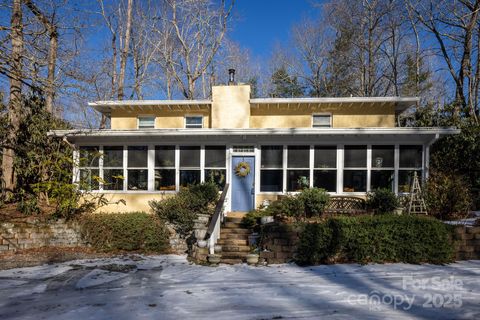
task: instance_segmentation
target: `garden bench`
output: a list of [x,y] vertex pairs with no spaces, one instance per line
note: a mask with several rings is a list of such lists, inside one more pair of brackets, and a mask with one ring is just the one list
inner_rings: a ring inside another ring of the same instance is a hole
[[347,196],[330,196],[330,201],[325,210],[325,214],[362,214],[366,213],[366,203],[364,199],[359,197]]

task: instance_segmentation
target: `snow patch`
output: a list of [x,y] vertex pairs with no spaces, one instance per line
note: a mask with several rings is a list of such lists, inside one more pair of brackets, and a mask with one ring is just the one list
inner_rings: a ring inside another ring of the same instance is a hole
[[91,287],[102,285],[108,283],[127,277],[128,273],[117,272],[113,272],[105,270],[98,269],[94,269],[78,281],[75,286],[76,289],[85,289]]

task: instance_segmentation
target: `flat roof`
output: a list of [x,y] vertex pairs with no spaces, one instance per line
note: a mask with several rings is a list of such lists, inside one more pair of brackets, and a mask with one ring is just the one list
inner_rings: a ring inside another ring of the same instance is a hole
[[[420,98],[414,97],[324,97],[322,98],[258,98],[250,99],[251,108],[257,108],[263,106],[291,107],[308,106],[324,104],[334,104],[341,107],[345,106],[347,107],[356,104],[391,104],[395,104],[395,112],[398,114],[403,112],[410,107],[418,104]],[[200,109],[204,107],[211,108],[212,100],[122,100],[120,101],[99,101],[88,103],[89,106],[102,113],[110,113],[113,109],[126,107],[133,109],[138,106],[143,107],[149,107],[153,110],[154,107],[177,108],[196,109]]]

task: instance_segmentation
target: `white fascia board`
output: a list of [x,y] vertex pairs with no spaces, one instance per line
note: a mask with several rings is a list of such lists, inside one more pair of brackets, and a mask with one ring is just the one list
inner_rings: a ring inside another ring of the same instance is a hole
[[135,130],[109,130],[101,129],[57,130],[49,131],[47,135],[58,137],[77,137],[81,136],[114,137],[169,136],[230,136],[240,135],[251,136],[279,136],[286,135],[290,136],[299,135],[328,135],[332,136],[336,135],[340,136],[351,135],[421,135],[425,134],[430,135],[434,134],[443,135],[458,134],[461,130],[454,128],[413,128],[316,128],[298,128],[244,129],[211,129],[207,128],[199,129],[157,129]]
[[88,105],[89,106],[100,112],[110,112],[114,108],[132,106],[156,106],[160,107],[165,106],[198,106],[205,105],[207,106],[212,104],[212,100],[122,100],[120,101],[101,101],[89,102]]

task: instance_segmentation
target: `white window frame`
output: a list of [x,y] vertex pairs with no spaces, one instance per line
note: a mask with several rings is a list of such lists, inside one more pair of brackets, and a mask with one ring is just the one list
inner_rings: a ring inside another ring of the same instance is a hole
[[[403,195],[410,194],[410,191],[406,192],[407,191],[401,191],[399,190],[400,174],[401,171],[420,171],[420,175],[418,177],[421,182],[423,178],[424,180],[425,170],[425,159],[426,155],[425,146],[422,144],[411,144],[401,143],[395,146],[398,147],[398,163],[395,163],[398,165],[398,169],[396,175],[397,180],[396,181],[395,186],[396,184],[397,194]],[[401,167],[400,164],[400,159],[401,147],[403,146],[408,147],[421,146],[422,153],[421,166],[419,167]]]
[[[150,146],[147,144],[128,144],[124,149],[124,161],[126,161],[126,163],[124,163],[124,172],[126,172],[125,180],[126,182],[124,185],[124,190],[128,192],[132,192],[136,193],[147,192],[150,190],[150,185],[149,180],[150,182],[149,171],[149,154]],[[147,165],[144,167],[129,167],[128,160],[128,148],[131,147],[147,147]],[[128,174],[129,170],[147,170],[147,189],[143,189],[133,190],[128,189]],[[102,170],[103,172],[103,167]]]
[[[80,191],[93,192],[99,191],[103,189],[103,183],[101,182],[103,178],[103,168],[102,170],[103,162],[103,146],[96,144],[86,144],[78,146],[78,150],[76,152],[76,163],[77,169],[74,176],[74,183],[78,186],[80,186],[81,174],[81,170],[86,170],[90,171],[90,177],[92,174],[92,170],[98,170],[98,177],[101,179],[98,183],[98,189],[82,190]],[[82,167],[80,166],[81,156],[81,149],[86,147],[94,147],[98,148],[100,155],[98,159],[98,166],[93,166],[89,165]]]
[[[318,144],[314,145],[311,145],[311,155],[310,153],[311,159],[310,158],[311,166],[311,180],[310,187],[314,187],[314,175],[315,171],[323,171],[321,170],[330,171],[335,171],[336,187],[335,191],[326,191],[330,194],[334,194],[337,193],[338,187],[338,160],[339,156],[338,152],[339,146],[336,144]],[[320,148],[325,147],[335,147],[335,167],[315,167],[315,149],[316,147]]]
[[[197,129],[204,128],[204,115],[202,114],[188,114],[184,116],[184,128],[193,129]],[[187,118],[201,118],[201,125],[199,128],[198,126],[188,127],[187,122]]]
[[[296,193],[300,192],[295,190],[289,191],[288,190],[288,171],[297,171],[301,170],[304,171],[308,171],[309,186],[313,185],[312,184],[311,178],[312,174],[311,173],[312,169],[311,164],[312,164],[311,159],[311,145],[307,144],[288,144],[290,145],[286,145],[286,150],[285,148],[286,155],[285,174],[285,183],[284,188],[286,192],[291,193]],[[307,147],[309,159],[308,163],[310,167],[290,167],[288,161],[288,148],[290,147]]]
[[[201,182],[205,182],[206,177],[205,172],[206,174],[206,170],[224,170],[225,172],[225,185],[227,182],[227,175],[228,169],[227,171],[228,161],[228,146],[225,144],[208,144],[200,146],[202,151],[203,149],[203,152],[201,152],[201,168],[202,172],[201,177]],[[206,151],[207,151],[206,147],[216,147],[214,146],[220,147],[224,147],[225,155],[225,159],[224,166],[222,167],[214,167],[206,166],[205,164],[206,156]]]
[[[156,127],[156,116],[151,114],[142,114],[137,116],[137,129],[155,129]],[[140,119],[142,118],[153,118],[153,127],[143,128],[140,127]]]
[[[372,144],[367,147],[370,149],[368,156],[370,167],[369,165],[368,182],[368,191],[372,191],[371,178],[374,171],[389,171],[393,172],[393,187],[391,191],[395,193],[396,191],[397,179],[397,175],[396,168],[398,168],[396,165],[396,149],[397,145],[395,144]],[[394,161],[393,166],[389,167],[374,167],[372,163],[374,158],[373,157],[373,149],[376,147],[383,147],[393,147],[393,157]]]
[[[152,144],[152,161],[151,159],[153,169],[152,172],[152,186],[151,190],[155,192],[170,193],[175,193],[178,189],[178,178],[177,180],[178,172],[178,166],[179,162],[177,161],[177,157],[179,157],[179,153],[177,152],[178,146],[175,144],[157,144]],[[173,170],[175,178],[175,190],[155,190],[155,170]],[[174,162],[172,166],[168,166],[162,167],[160,166],[156,166],[155,162],[156,156],[156,146],[161,147],[173,147],[174,155]]]
[[[257,177],[258,175],[258,194],[273,195],[280,195],[285,193],[286,188],[285,183],[286,185],[286,167],[285,160],[286,154],[285,145],[282,143],[277,143],[273,142],[266,144],[262,144],[258,146],[258,172]],[[261,171],[266,170],[275,170],[282,171],[282,182],[281,191],[261,191]],[[262,147],[268,147],[271,146],[280,146],[282,153],[282,166],[279,168],[275,168],[271,167],[263,168],[261,166]]]
[[[333,123],[333,118],[332,113],[313,113],[311,119],[311,127],[314,128],[331,128]],[[328,116],[329,118],[329,124],[328,126],[324,125],[320,126],[321,125],[315,125],[314,122],[314,118],[317,116],[324,116],[322,117]]]
[[[341,186],[342,194],[351,195],[363,195],[369,191],[370,183],[370,178],[371,156],[371,144],[360,143],[356,144],[357,143],[349,143],[343,145],[342,164],[342,184]],[[359,146],[366,147],[366,167],[345,167],[345,149],[350,146]],[[365,191],[354,191],[352,192],[348,191],[344,191],[345,171],[366,171],[366,182]]]

